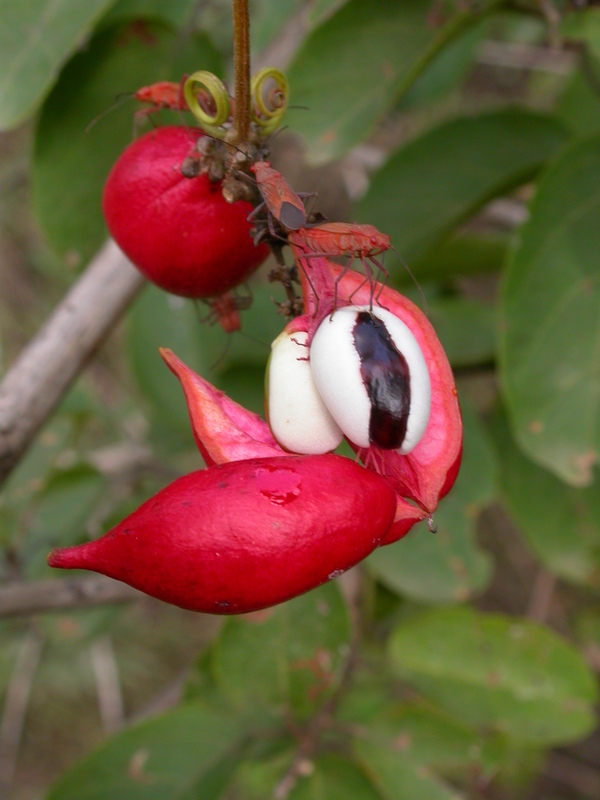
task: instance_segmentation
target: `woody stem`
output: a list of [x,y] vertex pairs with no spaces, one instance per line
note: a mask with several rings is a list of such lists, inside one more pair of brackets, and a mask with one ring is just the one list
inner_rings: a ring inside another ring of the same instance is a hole
[[250,57],[248,0],[232,0],[233,12],[234,78],[234,113],[232,135],[229,139],[232,144],[239,145],[246,141],[248,137],[250,118]]

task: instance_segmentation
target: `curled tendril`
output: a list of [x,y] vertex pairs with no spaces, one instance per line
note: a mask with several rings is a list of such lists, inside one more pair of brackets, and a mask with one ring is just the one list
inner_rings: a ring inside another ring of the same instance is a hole
[[218,138],[223,138],[224,134],[223,126],[229,119],[231,115],[231,101],[226,88],[218,77],[207,71],[197,71],[190,75],[184,83],[184,94],[188,107],[199,122],[203,130]]
[[252,119],[259,127],[262,135],[270,135],[279,125],[287,106],[289,97],[289,86],[286,76],[279,70],[271,67],[267,67],[262,69],[252,77],[251,84],[252,110]]

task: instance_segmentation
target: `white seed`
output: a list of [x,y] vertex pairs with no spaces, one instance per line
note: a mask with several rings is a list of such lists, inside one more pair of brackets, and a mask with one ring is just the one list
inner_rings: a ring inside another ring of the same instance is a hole
[[313,455],[332,451],[341,443],[343,434],[324,404],[315,386],[308,358],[307,333],[303,332],[289,333],[285,331],[273,342],[267,372],[267,385],[266,390],[268,422],[274,437],[281,446],[290,452]]
[[332,316],[324,319],[314,336],[310,350],[310,362],[316,387],[336,422],[350,441],[361,447],[368,447],[374,443],[370,437],[370,425],[373,408],[366,384],[361,373],[361,359],[355,344],[354,331],[360,312],[368,312],[382,322],[390,336],[395,347],[405,359],[410,377],[410,404],[404,437],[398,451],[405,454],[411,451],[423,436],[429,420],[431,400],[431,389],[429,375],[424,356],[413,334],[405,323],[386,309],[348,306],[336,310]]

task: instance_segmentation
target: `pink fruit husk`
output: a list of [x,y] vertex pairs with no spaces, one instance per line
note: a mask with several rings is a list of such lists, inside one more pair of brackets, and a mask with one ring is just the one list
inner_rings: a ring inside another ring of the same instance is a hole
[[[423,312],[412,302],[395,290],[379,283],[372,284],[361,274],[351,270],[346,270],[325,258],[317,257],[303,258],[300,249],[294,248],[301,277],[306,316],[295,319],[290,325],[296,330],[307,330],[311,337],[323,319],[334,311],[334,303],[337,295],[337,307],[348,305],[374,305],[387,309],[404,322],[415,336],[426,360],[430,377],[432,397],[429,422],[423,437],[414,449],[406,455],[373,447],[358,448],[351,444],[367,468],[387,477],[395,488],[399,497],[414,501],[424,511],[422,518],[434,512],[440,499],[450,490],[458,474],[462,452],[462,421],[455,382],[450,365],[442,346],[431,324]],[[401,508],[399,503],[398,520],[383,542],[390,543],[406,533],[406,520],[410,515],[410,510]]]
[[217,614],[244,613],[280,603],[333,579],[363,559],[380,544],[392,524],[396,507],[395,493],[386,480],[349,459],[334,455],[314,456],[286,456],[238,461],[192,473],[173,482],[97,541],[55,550],[48,557],[49,566],[71,569],[89,569],[120,580],[152,596],[187,609]]
[[274,439],[266,422],[256,414],[247,410],[229,398],[188,367],[170,349],[160,348],[159,353],[167,365],[180,381],[184,392],[194,436],[199,449],[207,465],[220,464],[252,458],[284,455],[284,452]]
[[[221,464],[249,458],[293,455],[282,449],[273,437],[267,423],[260,417],[237,404],[188,367],[168,349],[161,349],[160,354],[171,370],[179,379],[183,387],[193,432],[199,449],[207,464]],[[394,524],[391,532],[385,537],[392,536],[394,541],[407,533],[413,525],[428,516],[423,510],[408,502],[401,495],[397,495],[397,505]],[[293,321],[286,329],[296,329]]]
[[222,294],[245,280],[269,254],[269,248],[263,243],[256,247],[253,243],[247,218],[254,207],[246,201],[226,202],[222,194],[220,182],[211,182],[204,173],[189,179],[181,174],[180,165],[193,150],[201,132],[188,128],[171,126],[154,129],[129,145],[112,168],[105,185],[102,204],[106,222],[112,236],[125,253],[149,280],[169,292],[188,297],[206,298]]

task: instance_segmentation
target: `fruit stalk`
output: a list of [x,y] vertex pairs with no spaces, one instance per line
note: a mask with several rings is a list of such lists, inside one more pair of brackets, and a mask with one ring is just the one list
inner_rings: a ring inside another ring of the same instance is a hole
[[249,131],[250,115],[250,71],[249,16],[247,0],[232,0],[233,14],[234,75],[234,104],[233,125],[227,139],[232,145],[241,146],[247,141]]

